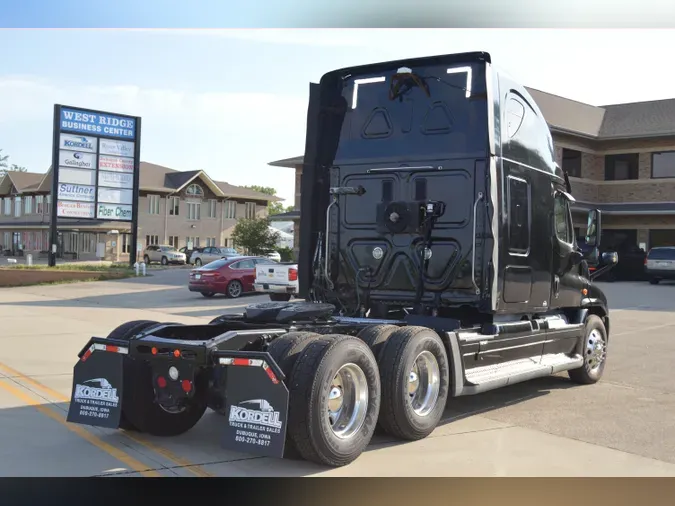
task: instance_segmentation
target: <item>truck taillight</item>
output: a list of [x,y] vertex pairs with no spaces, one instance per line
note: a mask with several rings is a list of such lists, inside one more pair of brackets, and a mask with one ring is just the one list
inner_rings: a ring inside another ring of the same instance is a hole
[[298,278],[298,274],[297,269],[293,268],[289,268],[288,273],[288,280],[291,281],[296,281]]

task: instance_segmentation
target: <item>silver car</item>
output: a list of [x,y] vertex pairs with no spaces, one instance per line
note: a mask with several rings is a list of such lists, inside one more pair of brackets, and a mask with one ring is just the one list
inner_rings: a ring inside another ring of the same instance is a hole
[[198,267],[223,258],[230,258],[240,256],[235,249],[223,247],[206,247],[202,249],[194,252],[191,258],[191,263]]
[[182,265],[186,264],[186,255],[178,251],[175,247],[168,245],[150,245],[145,250],[143,259],[146,264],[150,264],[157,261],[163,265],[174,264],[178,264]]

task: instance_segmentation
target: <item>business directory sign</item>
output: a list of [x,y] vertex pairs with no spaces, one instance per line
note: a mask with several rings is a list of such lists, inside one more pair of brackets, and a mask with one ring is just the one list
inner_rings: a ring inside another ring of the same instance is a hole
[[[58,219],[69,219],[126,222],[131,223],[132,243],[136,243],[139,182],[139,163],[141,118],[115,113],[66,106],[57,104],[54,109],[54,122],[52,164],[52,212],[51,235],[55,239]],[[56,247],[52,239],[52,248]]]
[[[132,221],[133,209],[137,206],[138,184],[138,165],[140,118],[113,113],[57,105],[55,109],[55,138],[53,160],[54,189],[56,217],[112,221]],[[93,207],[93,213],[86,212]]]

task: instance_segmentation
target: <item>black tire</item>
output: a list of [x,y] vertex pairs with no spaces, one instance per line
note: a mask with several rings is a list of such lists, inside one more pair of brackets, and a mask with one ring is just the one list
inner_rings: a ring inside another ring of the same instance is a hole
[[194,263],[196,265],[194,266],[201,267],[202,265],[202,260],[199,258],[197,258]]
[[270,292],[269,297],[271,301],[284,302],[290,301],[291,297],[291,295],[289,294],[271,293]]
[[[126,415],[126,411],[130,409],[133,404],[132,397],[133,386],[135,381],[135,376],[136,364],[126,356],[123,359],[123,391],[124,393],[121,420],[120,418],[119,428],[131,431],[138,431],[138,428],[129,421]],[[128,341],[130,337],[148,328],[157,324],[158,322],[146,320],[140,320],[127,322],[119,326],[109,333],[107,338]]]
[[[321,336],[312,332],[290,332],[273,341],[267,349],[274,360],[280,367],[286,378],[285,382],[288,386],[293,367],[301,353],[312,340]],[[302,458],[289,435],[287,433],[284,452],[284,458],[297,459]]]
[[[123,413],[126,426],[131,430],[135,430],[157,436],[173,436],[181,434],[192,428],[202,417],[207,407],[206,400],[207,386],[205,377],[199,375],[195,380],[195,395],[184,411],[179,413],[169,413],[156,404],[152,378],[152,370],[148,364],[125,358]],[[125,323],[113,331],[109,337],[128,340],[130,337],[160,323],[151,321],[139,321]],[[116,337],[117,333],[126,337]]]
[[161,265],[165,265],[164,266],[168,265],[168,258],[164,256],[161,259]]
[[365,342],[369,347],[378,361],[379,365],[379,357],[386,341],[387,341],[393,332],[397,331],[400,327],[393,325],[384,324],[378,325],[369,326],[360,331],[357,336]]
[[201,294],[203,297],[210,298],[214,296],[216,294],[213,292],[201,292]]
[[[355,337],[343,335],[325,335],[312,340],[297,359],[288,384],[290,394],[288,424],[288,432],[302,458],[318,464],[336,467],[347,465],[357,459],[369,444],[375,430],[380,401],[380,380],[376,360],[371,351],[363,341]],[[368,399],[364,421],[355,433],[349,437],[341,439],[334,434],[327,416],[328,408],[328,396],[334,376],[340,368],[349,363],[357,365],[364,374],[368,390]]]
[[226,294],[228,298],[239,298],[244,292],[243,286],[240,281],[235,279],[229,282],[226,290]]
[[[600,380],[603,374],[606,362],[606,354],[608,338],[605,326],[601,318],[591,313],[586,319],[584,335],[584,340],[580,347],[581,353],[584,358],[584,364],[582,367],[568,371],[568,376],[573,382],[586,385],[595,383]],[[602,359],[598,368],[588,370],[589,358],[593,355],[588,348],[590,344],[595,345],[600,344],[602,347]],[[602,343],[598,343],[590,337],[595,329],[600,336]]]
[[[379,366],[382,389],[382,399],[378,421],[381,428],[388,434],[404,440],[419,440],[428,436],[437,426],[443,414],[449,392],[449,363],[444,344],[437,333],[425,327],[410,326],[400,328],[390,335],[380,354]],[[425,351],[430,353],[437,362],[439,377],[438,392],[435,403],[430,411],[423,415],[418,414],[414,411],[408,390],[409,378],[414,362],[419,355]]]
[[146,265],[150,265],[150,263],[151,263],[148,255],[146,255],[142,258],[144,258],[144,262]]
[[660,280],[661,279],[655,278],[650,278],[649,281],[650,284],[654,285],[659,284]]

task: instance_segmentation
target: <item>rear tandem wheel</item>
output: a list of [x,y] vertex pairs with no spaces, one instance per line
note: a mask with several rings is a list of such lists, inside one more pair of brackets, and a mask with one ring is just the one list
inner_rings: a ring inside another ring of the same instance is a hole
[[[152,370],[148,364],[125,356],[123,360],[124,367],[123,374],[123,388],[124,392],[121,421],[119,426],[123,429],[144,432],[157,436],[172,436],[181,434],[192,428],[202,417],[207,407],[206,400],[207,386],[203,378],[198,375],[195,379],[195,395],[183,410],[176,412],[169,411],[155,402],[155,396],[152,378]],[[153,321],[141,320],[128,322],[119,326],[110,333],[108,337],[127,341],[133,336],[152,327],[163,324]]]

